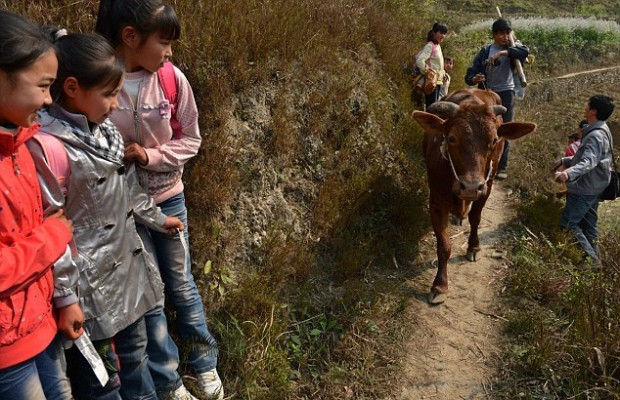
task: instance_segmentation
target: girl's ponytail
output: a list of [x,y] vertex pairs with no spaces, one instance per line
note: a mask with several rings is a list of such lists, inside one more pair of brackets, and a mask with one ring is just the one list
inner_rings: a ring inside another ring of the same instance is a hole
[[114,4],[114,0],[101,0],[99,6],[98,14],[95,29],[95,31],[103,36],[114,43],[111,36],[113,33],[112,12],[112,8]]
[[67,30],[66,29],[62,29],[55,26],[48,26],[41,28],[41,31],[50,43],[52,43],[56,46],[60,39],[68,34]]
[[[52,85],[51,90],[54,100],[62,104],[64,97],[63,86],[66,79],[70,77],[75,78],[82,89],[91,89],[97,87],[116,88],[122,80],[124,72],[124,64],[115,55],[115,51],[108,41],[100,35],[95,33],[76,33],[61,37],[57,44],[59,55],[59,64],[57,78]],[[57,33],[63,34],[59,30]]]

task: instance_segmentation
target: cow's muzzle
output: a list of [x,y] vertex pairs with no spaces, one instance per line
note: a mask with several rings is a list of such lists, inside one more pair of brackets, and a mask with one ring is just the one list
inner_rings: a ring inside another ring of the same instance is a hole
[[487,192],[487,188],[486,181],[482,180],[476,181],[466,181],[459,179],[456,183],[457,187],[456,194],[461,200],[468,201],[476,201],[481,197],[485,196]]

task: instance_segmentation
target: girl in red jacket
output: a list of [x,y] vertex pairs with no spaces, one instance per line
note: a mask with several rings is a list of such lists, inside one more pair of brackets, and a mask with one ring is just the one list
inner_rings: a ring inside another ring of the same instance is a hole
[[64,253],[72,235],[72,223],[59,211],[44,220],[39,186],[33,161],[24,143],[35,134],[39,126],[33,123],[39,108],[51,102],[49,89],[56,76],[58,62],[54,48],[36,26],[17,15],[0,11],[0,42],[3,48],[0,52],[0,400],[9,399],[19,400],[70,399],[71,393],[60,363],[62,351],[56,338],[58,328],[52,310],[52,297],[54,290],[52,265]]

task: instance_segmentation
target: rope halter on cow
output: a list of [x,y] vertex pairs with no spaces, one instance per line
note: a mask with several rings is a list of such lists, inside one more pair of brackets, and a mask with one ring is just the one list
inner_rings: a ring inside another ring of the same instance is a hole
[[[458,182],[461,185],[465,184],[461,180],[457,173],[455,168],[450,154],[447,147],[447,139],[444,135],[440,148],[440,152],[443,158],[449,161],[450,166],[454,177]],[[493,160],[491,159],[489,163],[488,171],[484,184],[488,183],[489,179],[490,179],[493,168]]]
[[[459,111],[459,106],[455,103],[445,101],[441,101],[432,104],[428,109],[428,112],[436,115],[445,120],[455,115]],[[444,159],[448,160],[455,179],[463,186],[463,183],[456,171],[455,167],[448,149],[448,143],[447,138],[444,134],[440,150],[441,154]],[[496,116],[504,113],[508,110],[504,106],[498,105],[491,106],[493,112]],[[487,175],[485,180],[485,184],[490,180],[493,167],[493,162],[491,158],[489,165]]]

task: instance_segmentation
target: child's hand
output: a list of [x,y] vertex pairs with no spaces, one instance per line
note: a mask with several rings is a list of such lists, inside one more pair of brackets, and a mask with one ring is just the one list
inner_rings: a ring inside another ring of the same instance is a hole
[[82,311],[77,302],[75,303],[59,309],[58,329],[67,339],[76,340],[84,331],[82,326],[84,321],[84,316]]
[[46,218],[55,218],[59,220],[67,229],[69,232],[73,233],[73,225],[71,220],[67,218],[64,214],[64,211],[61,209],[55,212]]
[[181,231],[184,230],[184,225],[180,219],[176,217],[172,216],[173,217],[166,217],[166,219],[162,228],[168,231],[169,236],[174,236],[177,232],[177,230]]
[[568,174],[564,171],[560,171],[555,173],[555,181],[561,183],[565,182],[569,179]]
[[143,166],[148,164],[148,156],[146,152],[143,147],[136,143],[130,143],[125,145],[124,158],[129,161],[135,161],[139,163],[139,164]]

